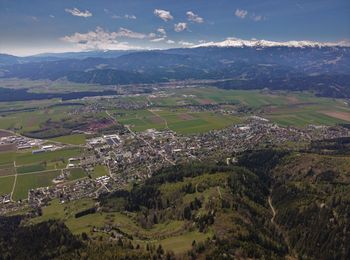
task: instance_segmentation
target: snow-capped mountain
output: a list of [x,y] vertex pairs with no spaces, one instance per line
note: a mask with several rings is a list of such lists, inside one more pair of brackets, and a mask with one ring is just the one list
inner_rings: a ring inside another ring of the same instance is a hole
[[219,42],[208,42],[192,46],[192,48],[205,47],[258,47],[262,48],[267,47],[292,47],[297,48],[314,47],[318,48],[325,47],[350,47],[350,41],[330,42],[326,42],[304,41],[288,41],[282,42],[263,40],[251,39],[253,40],[245,40],[237,38],[227,38],[226,40]]

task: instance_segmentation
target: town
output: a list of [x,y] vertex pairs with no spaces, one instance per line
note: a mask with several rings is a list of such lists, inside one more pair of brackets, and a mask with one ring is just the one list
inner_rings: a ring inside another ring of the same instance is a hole
[[[237,124],[221,130],[212,130],[207,133],[185,136],[170,130],[161,130],[149,129],[142,132],[134,132],[128,125],[124,126],[128,131],[123,130],[112,134],[104,134],[87,140],[84,155],[77,158],[69,158],[68,163],[59,176],[55,178],[51,186],[28,190],[27,200],[13,201],[10,193],[0,197],[0,214],[6,214],[26,208],[30,209],[31,214],[39,214],[41,208],[53,199],[58,198],[62,203],[83,198],[96,198],[104,193],[108,193],[124,188],[131,183],[140,183],[150,177],[161,168],[191,161],[201,161],[224,162],[228,164],[234,164],[236,155],[247,150],[270,147],[281,147],[294,150],[302,149],[314,140],[342,137],[349,136],[349,129],[339,126],[319,126],[311,125],[304,129],[292,127],[281,127],[260,116],[250,116],[244,124]],[[33,153],[40,153],[63,149],[66,145],[57,143],[46,145],[43,141],[24,137],[16,135],[1,138],[2,143],[8,145],[16,145],[18,150],[34,146]],[[96,178],[88,178],[97,164],[106,165],[109,174]],[[69,181],[70,169],[80,167],[84,170],[86,177],[73,181]]]

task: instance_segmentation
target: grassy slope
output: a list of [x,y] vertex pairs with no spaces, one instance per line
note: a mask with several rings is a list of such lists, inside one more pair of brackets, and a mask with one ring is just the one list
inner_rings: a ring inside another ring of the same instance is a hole
[[[135,244],[145,245],[149,243],[156,245],[160,243],[165,249],[174,251],[177,255],[183,253],[191,249],[193,240],[197,242],[204,242],[207,238],[211,238],[215,234],[223,238],[223,230],[228,230],[232,225],[232,221],[237,221],[237,227],[234,233],[228,235],[241,239],[251,233],[249,228],[240,227],[239,222],[246,217],[244,212],[232,212],[228,209],[221,208],[222,198],[233,204],[242,202],[236,202],[228,186],[228,179],[231,173],[217,173],[213,174],[205,174],[195,177],[187,178],[182,181],[171,183],[165,183],[159,186],[160,195],[163,200],[170,200],[177,206],[173,209],[169,208],[157,212],[165,216],[158,224],[154,224],[150,227],[146,228],[139,223],[139,212],[134,212],[124,213],[124,211],[99,212],[78,218],[73,217],[76,213],[92,206],[94,202],[90,200],[75,201],[64,204],[54,201],[47,207],[43,208],[43,216],[33,219],[34,224],[40,222],[53,218],[62,219],[74,234],[88,233],[90,237],[95,237],[99,235],[106,235],[91,232],[93,226],[100,227],[107,225],[116,225],[124,232],[133,236]],[[198,197],[203,205],[197,210],[192,212],[198,217],[205,216],[215,209],[219,221],[199,232],[198,226],[182,217],[184,207],[189,205]],[[255,214],[260,214],[264,217],[269,215],[268,210],[265,206],[259,206],[248,198],[243,198],[250,207],[254,208]],[[194,186],[194,192],[187,193],[183,190],[186,185]],[[261,231],[259,226],[259,234],[266,231]]]

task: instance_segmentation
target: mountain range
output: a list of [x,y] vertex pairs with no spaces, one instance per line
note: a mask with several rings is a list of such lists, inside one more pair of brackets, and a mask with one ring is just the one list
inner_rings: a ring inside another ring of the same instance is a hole
[[137,51],[101,51],[55,54],[47,54],[25,57],[19,57],[0,54],[0,77],[7,78],[50,79],[50,80],[65,79],[72,82],[110,85],[169,82],[179,80],[220,80],[217,87],[248,89],[260,89],[264,88],[294,90],[310,90],[321,96],[344,97],[350,97],[350,46],[347,42],[333,43],[320,43],[304,41],[277,42],[258,40],[247,41],[236,39],[229,39],[218,43],[207,43],[189,48],[182,48],[163,50]]

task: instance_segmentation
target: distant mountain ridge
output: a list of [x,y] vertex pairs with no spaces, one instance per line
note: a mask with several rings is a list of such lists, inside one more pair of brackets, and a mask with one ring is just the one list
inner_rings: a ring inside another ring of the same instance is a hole
[[245,40],[237,38],[227,38],[226,40],[219,42],[208,42],[197,45],[192,46],[191,48],[206,47],[281,47],[300,48],[313,47],[311,48],[334,47],[350,47],[350,41],[328,42],[303,41],[287,41],[283,42],[263,40],[251,39],[253,40]]
[[27,57],[25,61],[13,56],[0,55],[0,77],[10,78],[46,79],[55,80],[63,78],[73,82],[110,85],[169,82],[179,80],[227,80],[218,87],[245,89],[259,89],[266,88],[284,90],[310,90],[323,96],[350,98],[350,47],[323,46],[298,42],[293,47],[281,46],[274,42],[251,41],[247,42],[241,42],[234,40],[228,43],[237,45],[224,47],[216,46],[198,46],[194,48],[125,52],[108,52],[74,53],[62,54],[58,57],[41,56]]

